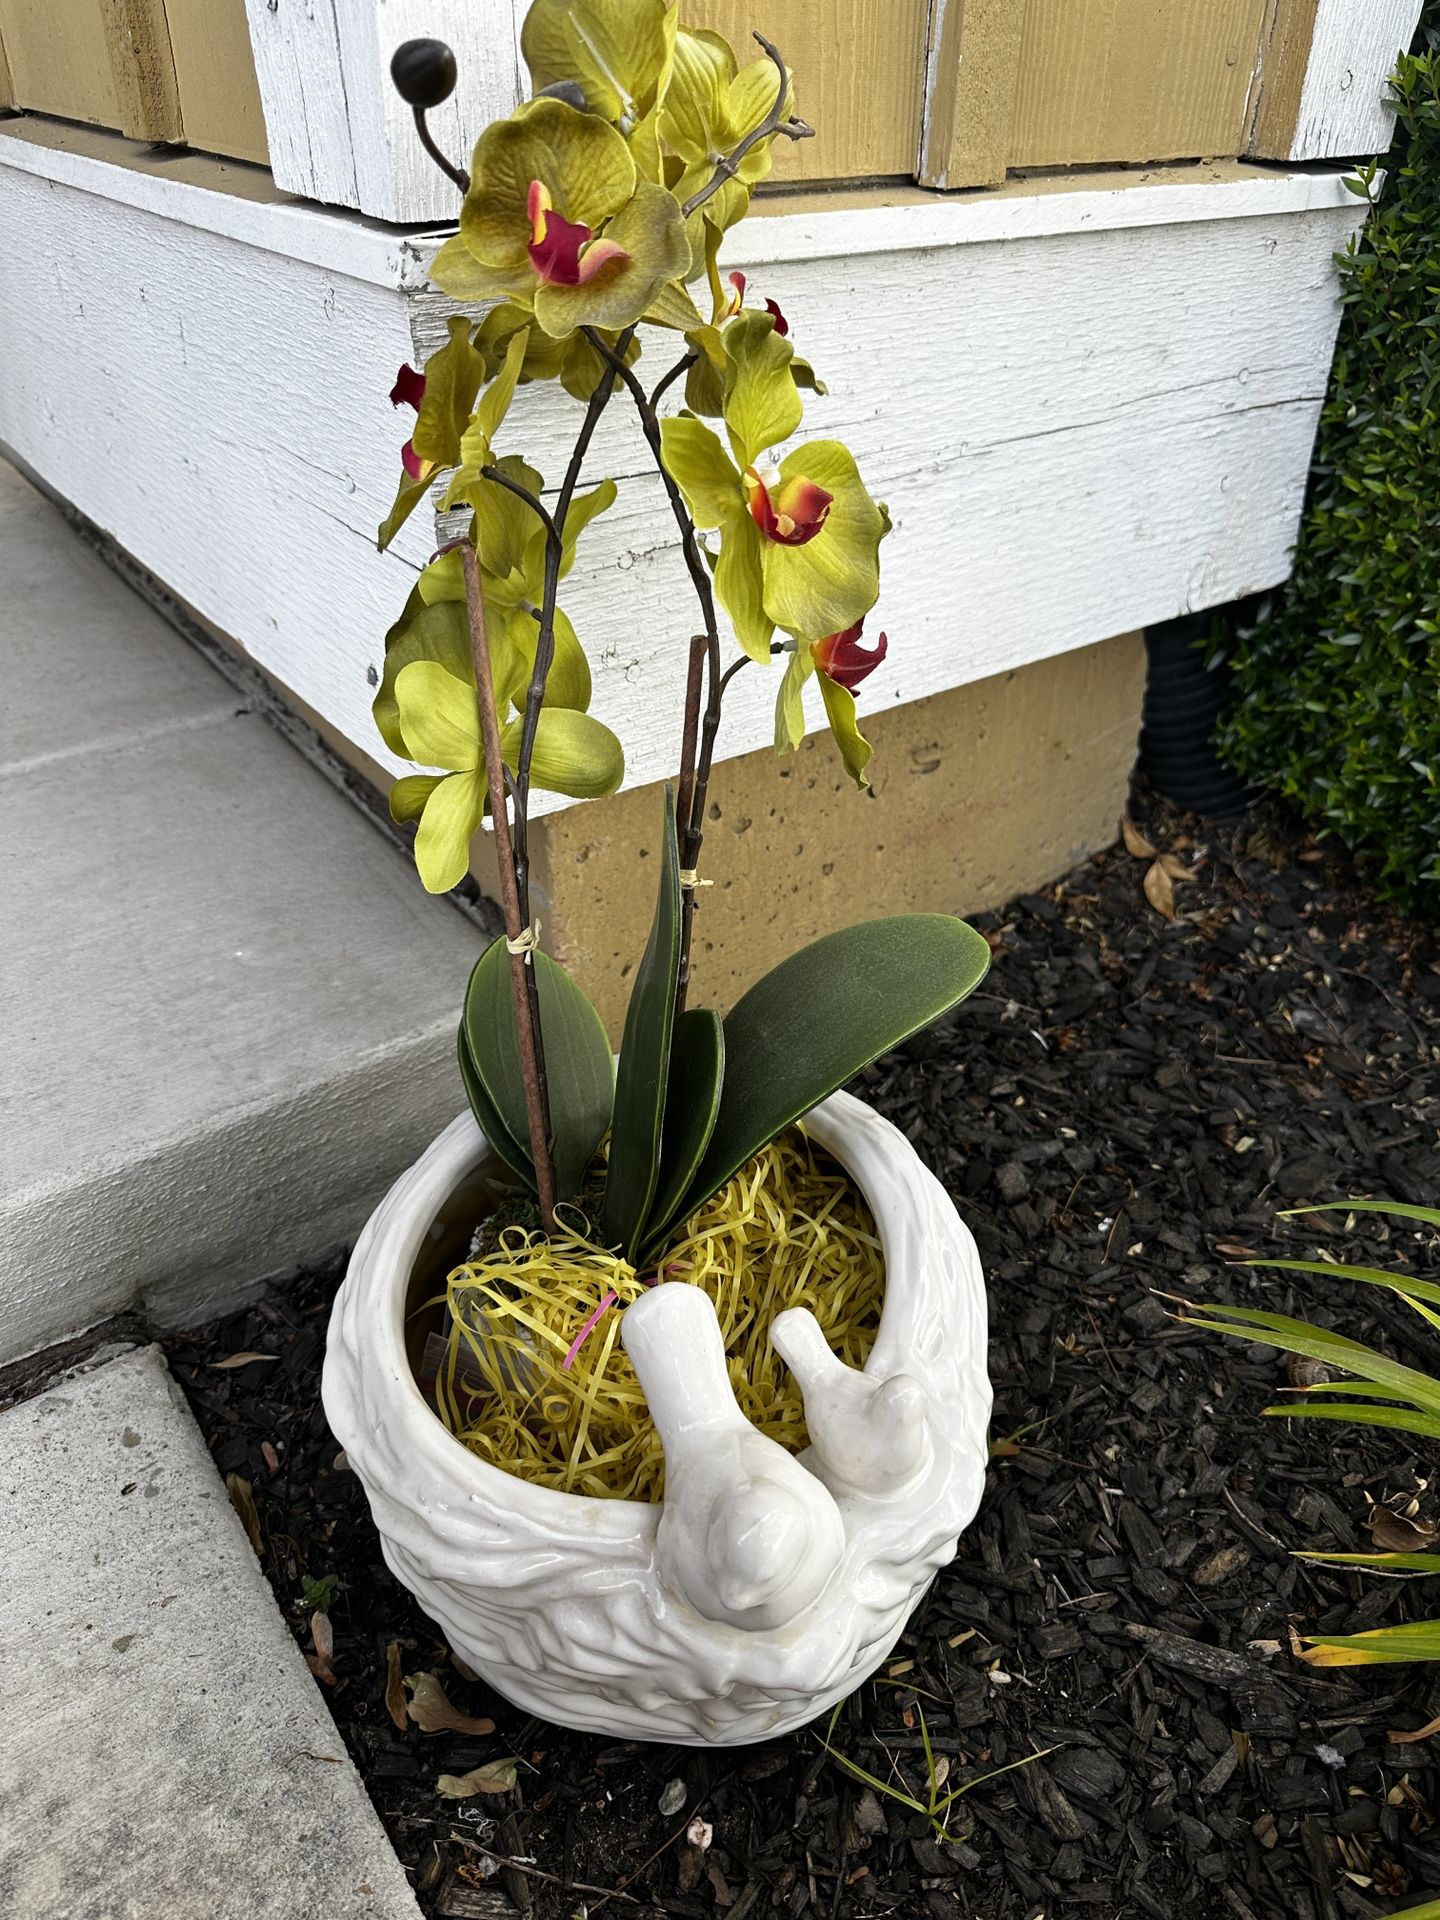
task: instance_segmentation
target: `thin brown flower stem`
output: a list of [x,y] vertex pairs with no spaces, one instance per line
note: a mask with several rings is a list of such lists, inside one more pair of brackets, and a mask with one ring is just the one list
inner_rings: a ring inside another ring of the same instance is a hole
[[659,401],[674,382],[687,373],[696,362],[699,356],[693,352],[687,352],[669,370],[656,385],[649,395],[649,403],[652,408],[657,407]]
[[[522,1078],[542,1228],[547,1235],[555,1231],[555,1191],[553,1141],[539,1011],[537,971],[528,954],[514,949],[528,925],[522,907],[505,789],[506,781],[487,635],[483,591],[475,547],[466,539],[460,547],[480,724],[496,845],[504,919],[510,948],[510,969]],[[519,791],[515,795],[516,823],[524,817]]]
[[729,180],[735,177],[744,158],[762,140],[778,134],[793,140],[813,137],[814,129],[802,120],[784,118],[789,92],[789,77],[784,61],[777,48],[757,31],[753,37],[776,66],[779,82],[775,103],[765,119],[720,160],[711,179],[682,205],[682,215],[687,218],[710,199]]
[[[681,537],[682,551],[702,614],[705,655],[709,690],[697,772],[687,808],[677,808],[682,870],[694,872],[703,840],[704,794],[699,775],[699,764],[704,763],[706,785],[709,766],[704,743],[708,739],[711,751],[719,721],[722,686],[718,627],[710,575],[699,542],[696,528],[678,486],[664,464],[659,419],[652,400],[634,374],[593,329],[583,329],[594,349],[608,359],[631,395],[650,451],[663,483]],[[682,886],[682,920],[677,1010],[683,1010],[690,974],[691,935],[696,904],[695,886]],[[699,686],[692,671],[687,677],[685,737],[689,738],[695,723],[691,716],[691,693],[698,708]]]
[[[525,699],[521,738],[515,773],[517,840],[516,874],[524,916],[529,916],[529,879],[528,802],[533,754],[546,683],[554,655],[554,624],[566,519],[595,430],[614,389],[614,380],[603,373],[591,395],[547,531],[545,569],[536,650]],[[634,334],[633,325],[617,337],[619,367],[630,377],[624,358]],[[590,329],[583,330],[604,361],[616,360],[607,343]]]
[[437,144],[429,130],[424,107],[414,106],[413,111],[416,130],[421,143],[428,155],[439,169],[457,186],[462,195],[468,194],[470,182],[468,174],[449,160]]
[[699,719],[708,644],[706,634],[698,634],[691,638],[684,705],[683,732],[677,798],[677,821],[683,831],[688,833],[694,794]]

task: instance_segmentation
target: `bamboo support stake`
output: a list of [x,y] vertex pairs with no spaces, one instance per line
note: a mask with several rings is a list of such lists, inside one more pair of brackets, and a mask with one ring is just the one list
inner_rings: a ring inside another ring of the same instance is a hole
[[522,923],[499,730],[478,561],[474,547],[466,539],[460,545],[477,693],[477,702],[496,843],[503,910],[506,928],[522,1075],[542,1226],[547,1235],[555,1231],[555,1193],[552,1139],[539,1012],[537,974],[526,950],[516,950],[526,931]]

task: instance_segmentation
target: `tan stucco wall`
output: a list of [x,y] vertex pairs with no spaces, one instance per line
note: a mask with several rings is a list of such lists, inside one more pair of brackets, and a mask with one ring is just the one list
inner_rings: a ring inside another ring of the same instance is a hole
[[[691,1003],[727,1007],[753,979],[802,943],[851,921],[906,910],[978,911],[1051,880],[1115,836],[1134,759],[1144,679],[1143,643],[1132,633],[879,714],[862,714],[875,750],[870,793],[859,794],[843,773],[827,733],[812,737],[784,760],[765,750],[721,763],[712,775],[710,815],[699,871],[713,886],[703,889],[696,925]],[[575,972],[618,1038],[633,969],[643,951],[654,901],[654,856],[660,817],[659,789],[652,785],[551,816],[533,826],[533,903],[544,922],[545,946]]]

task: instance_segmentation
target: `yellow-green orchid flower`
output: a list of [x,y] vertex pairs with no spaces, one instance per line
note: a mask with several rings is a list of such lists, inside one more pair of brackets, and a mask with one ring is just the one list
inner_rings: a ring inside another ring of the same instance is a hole
[[841,631],[861,619],[879,596],[878,546],[887,528],[886,516],[864,488],[852,455],[840,442],[823,439],[795,449],[776,464],[761,457],[796,430],[802,407],[791,368],[792,350],[766,313],[741,313],[725,329],[724,417],[731,453],[706,423],[686,413],[661,422],[662,457],[698,528],[719,530],[722,544],[715,560],[715,587],[743,649],[756,660],[768,659],[771,636],[777,625],[798,638]]
[[873,750],[859,729],[853,689],[883,662],[888,650],[888,637],[882,632],[870,650],[860,644],[863,621],[816,641],[797,641],[789,659],[777,693],[775,745],[778,752],[796,748],[804,736],[803,689],[813,674],[818,673],[826,717],[847,771],[861,789],[868,785],[867,769]]
[[488,128],[477,144],[458,234],[444,244],[432,264],[430,278],[440,289],[458,300],[504,299],[532,311],[544,332],[558,339],[585,325],[618,332],[638,321],[688,265],[689,253],[677,204],[661,186],[639,177],[626,141],[613,126],[558,99],[542,97]]
[[[775,64],[765,56],[738,70],[735,53],[721,35],[710,31],[681,29],[676,37],[671,77],[659,117],[660,138],[679,163],[668,184],[681,206],[710,182],[718,163],[765,121],[775,105],[780,79]],[[770,173],[773,139],[760,140],[742,157],[737,171],[705,203],[702,217],[724,232],[746,213],[752,187]],[[703,257],[703,232],[691,234],[697,265]],[[699,209],[691,221],[702,218]]]
[[456,315],[448,322],[448,343],[428,359],[422,373],[407,365],[401,367],[390,396],[393,405],[413,405],[417,414],[414,432],[401,453],[402,473],[394,504],[378,532],[378,546],[384,551],[424,497],[436,473],[459,460],[461,440],[486,373],[486,357],[472,343],[470,322]]
[[629,131],[654,109],[668,84],[676,34],[679,0],[580,0],[533,0],[522,30],[522,51],[537,91],[568,82],[580,87],[588,111]]
[[[403,668],[394,682],[399,724],[408,757],[443,772],[408,776],[396,782],[389,800],[395,820],[418,820],[414,852],[420,877],[428,891],[441,894],[458,884],[468,869],[470,844],[489,806],[489,785],[473,683],[458,677],[434,660],[416,660]],[[562,708],[547,708],[540,714],[531,766],[532,786],[576,798],[598,797],[616,790],[623,779],[623,752],[613,732],[589,715]],[[518,716],[501,730],[500,755],[513,774],[524,724]]]

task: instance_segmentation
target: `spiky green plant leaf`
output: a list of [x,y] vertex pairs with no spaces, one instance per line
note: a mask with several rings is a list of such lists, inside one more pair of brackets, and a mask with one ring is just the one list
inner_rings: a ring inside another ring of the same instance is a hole
[[677,1017],[673,1033],[660,1162],[660,1175],[646,1225],[645,1261],[654,1257],[693,1178],[711,1138],[719,1110],[724,1072],[724,1031],[720,1015],[712,1009],[687,1009]]
[[681,902],[674,790],[665,787],[656,908],[646,949],[636,974],[627,1013],[616,1080],[612,1132],[603,1215],[605,1240],[635,1259],[659,1180],[666,1093],[678,984],[681,925]]
[[675,1218],[686,1219],[784,1128],[800,1118],[879,1055],[937,1019],[976,988],[989,966],[990,950],[983,937],[961,920],[938,914],[910,914],[866,922],[820,938],[778,966],[749,989],[724,1020],[725,1071],[719,1112],[710,1144]]
[[[536,970],[552,1124],[557,1199],[570,1199],[578,1192],[610,1120],[614,1081],[611,1051],[604,1026],[590,1001],[559,964],[538,950],[530,957]],[[462,1019],[463,1032],[479,1081],[513,1142],[528,1142],[530,1137],[507,946],[502,937],[488,947],[471,974]]]

